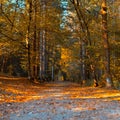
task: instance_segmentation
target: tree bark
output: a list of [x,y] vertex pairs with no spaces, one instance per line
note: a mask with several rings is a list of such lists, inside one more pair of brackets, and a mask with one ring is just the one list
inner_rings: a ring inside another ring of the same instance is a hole
[[103,34],[102,32],[103,40],[103,45],[104,49],[105,53],[104,51],[105,55],[104,53],[104,59],[105,73],[106,87],[112,87],[113,85],[112,78],[111,80],[110,66],[110,48],[108,39],[108,35],[107,20],[107,1],[106,0],[102,0],[102,8],[101,12],[102,16],[102,28],[103,26],[102,30]]
[[28,36],[28,44],[27,42],[28,50],[28,77],[31,81],[31,76],[32,78],[31,73],[31,52],[29,51],[31,51],[30,38],[30,29],[32,17],[32,1],[30,0],[28,0],[28,4],[29,8],[28,9],[29,13],[29,17],[28,30],[28,34],[27,32]]
[[36,19],[36,15],[37,9],[36,4],[37,6],[36,1],[37,0],[34,0],[34,33],[33,46],[33,55],[32,62],[33,60],[32,71],[32,76],[34,80],[37,79],[37,30],[36,21],[37,23]]
[[81,77],[82,81],[86,81],[87,80],[86,71],[86,66],[87,68],[85,61],[86,51],[86,47],[87,45],[91,45],[91,40],[89,28],[88,23],[85,17],[81,7],[80,8],[81,2],[82,1],[76,0],[70,0],[74,7],[79,21],[80,28],[80,32],[82,32],[83,36],[80,36],[81,42],[81,50],[80,48],[81,52],[80,51],[81,55],[80,57],[81,61]]

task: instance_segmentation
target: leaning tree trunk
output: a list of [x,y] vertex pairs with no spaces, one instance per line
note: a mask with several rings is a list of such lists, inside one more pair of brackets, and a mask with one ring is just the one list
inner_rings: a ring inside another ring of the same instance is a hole
[[106,86],[108,87],[112,87],[113,85],[113,83],[111,79],[110,68],[110,48],[108,38],[107,22],[107,4],[106,0],[102,0],[102,8],[101,12],[102,16],[102,25],[103,29],[102,30],[103,34],[102,32],[103,39],[103,43],[104,47],[103,45],[105,52],[104,51],[105,55],[104,53],[104,59],[105,73]]

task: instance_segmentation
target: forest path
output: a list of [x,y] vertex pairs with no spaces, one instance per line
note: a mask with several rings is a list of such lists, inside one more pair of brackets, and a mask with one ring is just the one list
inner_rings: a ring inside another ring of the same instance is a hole
[[56,82],[37,85],[38,84],[33,84],[29,83],[26,79],[22,78],[0,78],[0,120],[120,120],[120,91],[116,90],[109,90],[101,88],[83,87],[79,87],[79,84],[77,84],[69,82]]

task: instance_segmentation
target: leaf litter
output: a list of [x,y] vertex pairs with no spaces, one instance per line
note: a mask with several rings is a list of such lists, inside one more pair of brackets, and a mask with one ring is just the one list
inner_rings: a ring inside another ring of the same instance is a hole
[[0,120],[120,120],[120,91],[118,90],[109,90],[102,88],[85,87],[81,87],[77,84],[69,82],[55,82],[40,84],[31,84],[27,79],[23,78],[13,78],[9,79],[5,78],[0,78]]

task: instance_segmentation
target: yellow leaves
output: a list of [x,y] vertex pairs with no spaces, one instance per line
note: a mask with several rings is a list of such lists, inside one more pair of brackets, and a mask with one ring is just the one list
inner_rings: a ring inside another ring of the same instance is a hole
[[[86,87],[82,87],[81,89],[78,84],[70,83],[69,84],[63,83],[56,83],[52,84],[50,83],[45,85],[41,85],[35,86],[34,84],[34,86],[28,82],[26,81],[28,80],[22,80],[22,78],[18,80],[13,78],[12,80],[10,79],[8,79],[5,81],[4,82],[0,80],[1,84],[0,85],[0,102],[23,102],[31,100],[35,100],[48,98],[50,97],[55,98],[61,100],[68,98],[73,100],[76,99],[83,99],[81,100],[88,99],[103,99],[108,101],[113,100],[120,100],[120,92],[117,90],[110,90],[98,88]],[[77,109],[73,109],[76,111],[79,110]],[[94,109],[93,107],[90,109]],[[70,106],[65,106],[68,107]],[[79,109],[80,110],[80,107]]]
[[102,9],[100,12],[101,15],[104,15],[108,13]]
[[[32,88],[33,86],[26,80],[22,78],[21,79],[21,80],[13,78],[9,79],[11,78],[8,78],[2,77],[0,81],[1,81],[0,88],[1,88],[0,91],[0,102],[23,102],[31,100],[36,100],[41,98],[44,96],[37,95],[39,94],[34,91],[37,89],[39,89],[35,86],[33,90]],[[43,88],[42,86],[41,89]],[[40,87],[39,88],[40,90]]]
[[[0,81],[4,85],[0,85],[0,89],[4,87],[4,91],[6,87],[11,89],[8,90],[13,90],[13,92],[18,92],[14,90],[16,89],[20,91],[23,91],[23,93],[20,95],[13,96],[6,98],[3,104],[1,102],[0,107],[1,112],[0,113],[0,117],[6,118],[6,116],[13,116],[11,119],[19,118],[23,119],[32,118],[30,119],[35,119],[38,117],[39,120],[41,117],[46,120],[50,119],[54,119],[54,118],[59,120],[62,119],[69,119],[74,120],[81,119],[96,119],[96,120],[105,116],[105,118],[112,119],[118,119],[120,115],[119,113],[119,109],[120,105],[119,106],[119,101],[109,101],[109,95],[110,95],[116,99],[115,94],[118,98],[120,95],[119,91],[115,90],[110,90],[98,88],[86,87],[82,88],[78,86],[80,85],[78,84],[67,82],[58,82],[50,83],[39,85],[36,84],[32,85],[25,79],[23,80],[22,78],[16,79],[12,79],[0,80]],[[99,96],[98,98],[94,99],[92,98],[95,96]],[[24,91],[28,93],[24,94]],[[24,103],[19,103],[19,102],[23,102]],[[101,96],[103,96],[102,100]],[[16,87],[17,84],[17,89]],[[71,98],[72,95],[72,100]],[[87,97],[89,98],[84,98]],[[15,102],[17,103],[12,103]]]
[[106,8],[107,7],[104,1],[101,6],[103,7],[101,8]]
[[62,48],[61,51],[61,57],[60,64],[65,67],[66,65],[67,67],[67,62],[68,64],[71,60],[72,56],[72,54],[70,50],[66,48]]
[[103,15],[107,14],[107,7],[105,2],[103,2],[101,6],[102,8],[100,12],[101,15]]
[[71,54],[70,50],[66,48],[62,48],[61,55],[61,59],[69,59]]
[[8,0],[0,0],[0,4],[5,4],[7,1]]
[[5,19],[1,17],[0,18],[0,23],[6,22],[5,21]]

